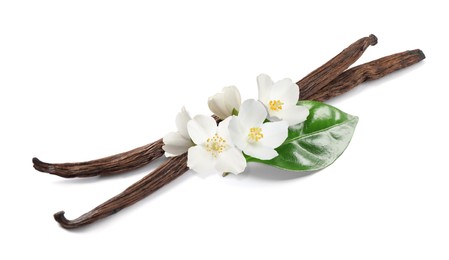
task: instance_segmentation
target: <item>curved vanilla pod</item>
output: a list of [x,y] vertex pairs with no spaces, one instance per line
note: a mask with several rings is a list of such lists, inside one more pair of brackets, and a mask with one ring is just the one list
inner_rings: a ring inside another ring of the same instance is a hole
[[[66,219],[63,211],[54,214],[54,218],[63,227],[68,229],[77,228],[89,224],[113,214],[139,201],[183,174],[188,171],[187,162],[187,154],[175,157],[169,159],[162,165],[154,171],[116,196],[112,198],[88,212],[73,220]],[[424,53],[419,50],[413,50],[391,55],[353,68],[342,74],[333,81],[317,92],[310,92],[308,99],[324,101],[331,98],[346,92],[365,81],[377,79],[397,70],[410,66],[420,61],[425,58]]]
[[155,170],[119,194],[105,202],[88,212],[73,220],[69,220],[64,217],[65,212],[61,211],[54,214],[55,220],[63,227],[67,229],[72,229],[86,225],[113,214],[116,213],[122,209],[136,203],[184,173],[188,170],[187,163],[187,153],[179,156],[170,158]]
[[345,49],[333,58],[309,74],[299,81],[297,83],[300,89],[300,98],[305,100],[304,96],[308,96],[312,93],[317,93],[324,87],[353,64],[354,62],[358,60],[369,46],[373,46],[377,44],[378,40],[375,35],[372,34],[367,37],[362,38],[352,44]]
[[309,96],[304,97],[304,99],[311,99],[319,101],[324,101],[347,92],[363,82],[375,80],[399,70],[403,69],[419,62],[425,59],[425,55],[419,48],[414,50],[406,51],[387,56],[361,65],[352,68],[342,73],[318,92],[310,93]]
[[91,177],[101,175],[111,175],[132,170],[146,165],[152,161],[162,156],[164,152],[162,149],[163,143],[162,138],[154,142],[134,149],[129,151],[103,158],[95,160],[84,162],[53,164],[42,162],[37,158],[33,158],[33,166],[36,170],[60,176],[65,178],[84,177]]
[[[55,164],[43,162],[37,158],[33,158],[33,165],[36,170],[66,178],[83,177],[91,177],[99,175],[111,175],[133,170],[143,166],[160,157],[164,153],[162,149],[163,144],[161,138],[160,140],[126,152],[99,159],[84,162],[66,163]],[[297,83],[301,92],[301,99],[306,99],[303,97],[319,91],[323,87],[334,79],[358,59],[370,45],[375,45],[377,42],[377,37],[371,34],[370,36],[362,38],[353,43],[333,58],[323,65],[309,74]]]

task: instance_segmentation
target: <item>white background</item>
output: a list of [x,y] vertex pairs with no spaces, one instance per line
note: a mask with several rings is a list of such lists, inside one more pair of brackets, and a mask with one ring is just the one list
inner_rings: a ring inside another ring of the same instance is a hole
[[[217,3],[210,1],[36,1],[0,1],[0,132],[1,174],[0,259],[107,259],[112,257],[126,259],[449,259],[449,193],[447,121],[447,42],[445,24],[449,23],[444,7],[436,1],[406,1],[402,4],[391,1],[256,1],[228,1]],[[372,33],[379,37],[378,45],[369,48],[357,64],[398,52],[418,48],[425,52],[427,59],[415,66],[368,84],[328,102],[361,118],[352,141],[346,152],[331,167],[311,175],[274,171],[270,168],[251,166],[240,176],[199,175],[189,172],[137,204],[88,227],[72,231],[61,229],[51,215],[63,209],[69,219],[75,218],[118,193],[151,171],[154,165],[118,176],[68,180],[35,171],[30,160],[35,156],[47,162],[81,161],[99,158],[134,148],[156,140],[175,128],[174,117],[184,104],[192,114],[209,114],[206,99],[226,85],[237,84],[244,98],[257,98],[256,75],[265,72],[277,80],[288,76],[296,81],[335,55],[352,42]]]

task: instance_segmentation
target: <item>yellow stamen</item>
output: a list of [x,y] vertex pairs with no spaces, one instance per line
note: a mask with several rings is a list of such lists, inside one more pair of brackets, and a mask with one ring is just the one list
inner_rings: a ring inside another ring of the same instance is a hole
[[250,128],[250,131],[248,135],[249,141],[253,142],[257,142],[264,137],[263,132],[262,134],[262,129],[259,127],[252,127],[254,128]]
[[226,141],[226,140],[221,137],[217,134],[216,134],[212,137],[207,139],[205,146],[206,150],[211,153],[215,157],[219,156],[217,155],[219,154],[225,150],[227,146]]
[[284,103],[279,100],[270,100],[269,103],[269,109],[274,111],[278,111],[282,110]]

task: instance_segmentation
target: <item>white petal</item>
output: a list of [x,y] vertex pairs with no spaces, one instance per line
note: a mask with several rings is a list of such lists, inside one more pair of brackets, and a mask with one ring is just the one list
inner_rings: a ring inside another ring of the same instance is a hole
[[279,121],[283,120],[281,118],[282,113],[279,112],[281,111],[268,110],[269,113],[268,114],[267,118],[271,121],[276,122],[274,121]]
[[263,145],[256,143],[252,144],[249,144],[243,152],[248,155],[262,160],[269,160],[277,156],[279,154],[272,148],[263,146]]
[[270,100],[279,100],[284,103],[285,106],[294,105],[296,105],[299,97],[299,87],[294,83],[293,83],[291,79],[286,78],[286,79],[281,80],[276,82],[271,90],[270,95]]
[[233,117],[229,117],[219,123],[217,133],[219,136],[226,140],[227,144],[231,146],[235,146],[234,145],[230,136],[229,129],[229,124]]
[[208,99],[208,105],[211,111],[220,118],[222,119],[226,118],[228,113],[226,108],[225,101],[225,97],[224,93],[218,93]]
[[178,113],[176,117],[176,126],[178,130],[179,133],[183,136],[188,139],[190,139],[190,137],[187,130],[187,122],[191,120],[191,117],[184,107],[182,107],[181,112]]
[[167,153],[164,154],[168,157],[177,156],[182,154],[186,152],[193,144],[191,140],[184,137],[179,133],[175,132],[171,132],[164,136],[163,140],[164,144],[165,145],[161,148]]
[[253,99],[248,99],[242,103],[239,113],[238,118],[241,124],[244,128],[258,127],[263,123],[267,116],[267,112],[265,106],[260,102]]
[[239,118],[235,116],[233,116],[230,120],[228,128],[230,137],[233,144],[237,146],[238,148],[242,150],[246,147],[247,143],[248,133],[249,129],[244,129],[244,128],[241,124]]
[[268,104],[269,100],[269,96],[273,85],[274,84],[272,80],[268,75],[264,74],[260,74],[257,78],[258,89],[259,95],[258,99],[263,103],[266,104]]
[[234,109],[239,110],[241,103],[241,98],[239,90],[234,86],[229,86],[224,88],[223,89],[225,106],[228,113],[228,116],[232,115],[233,108]]
[[288,106],[283,109],[283,110],[279,111],[279,117],[286,121],[289,125],[290,126],[298,124],[304,122],[307,118],[309,114],[309,111],[307,107],[303,106]]
[[198,115],[188,122],[187,127],[189,135],[192,140],[195,144],[201,144],[205,143],[207,139],[211,137],[216,133],[217,127],[216,122],[212,117],[203,115]]
[[259,140],[260,144],[264,146],[272,148],[276,148],[280,146],[286,139],[288,135],[288,123],[285,121],[281,121],[277,122],[272,122],[266,123],[261,126],[263,135],[263,138]]
[[205,173],[211,171],[215,168],[216,160],[212,155],[212,154],[206,151],[203,146],[194,146],[188,149],[188,155],[187,166],[191,169],[198,173]]
[[243,155],[242,152],[233,147],[232,147],[221,153],[220,153],[215,167],[217,171],[224,173],[226,172],[230,172],[236,174],[238,174],[244,171],[247,165],[246,160]]

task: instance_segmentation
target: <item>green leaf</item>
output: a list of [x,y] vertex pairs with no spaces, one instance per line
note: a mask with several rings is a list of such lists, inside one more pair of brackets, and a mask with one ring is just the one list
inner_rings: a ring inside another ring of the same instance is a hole
[[248,162],[257,162],[292,171],[313,171],[322,169],[333,163],[344,151],[349,144],[358,121],[358,117],[347,114],[336,108],[323,103],[312,101],[299,101],[298,105],[306,106],[310,112],[307,120],[303,123],[290,127],[286,141],[279,147],[275,150],[280,154],[271,160],[261,160],[248,156],[246,158]]

